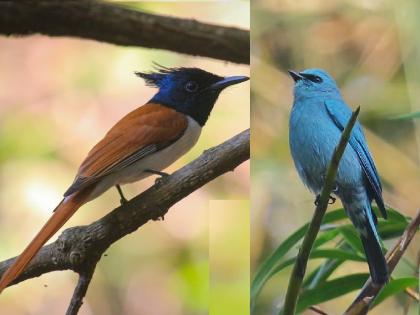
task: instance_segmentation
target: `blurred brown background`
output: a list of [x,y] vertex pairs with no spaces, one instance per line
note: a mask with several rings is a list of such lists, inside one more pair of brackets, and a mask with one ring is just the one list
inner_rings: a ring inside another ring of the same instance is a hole
[[[249,75],[249,67],[205,58],[199,58],[158,50],[122,47],[86,40],[34,36],[25,38],[0,38],[0,260],[6,259],[19,253],[50,215],[64,192],[71,183],[79,165],[89,150],[119,118],[149,100],[155,91],[134,75],[134,71],[151,71],[153,61],[166,66],[200,67],[220,75]],[[209,201],[216,199],[249,199],[249,164],[245,163],[234,172],[222,176],[177,204],[167,214],[164,221],[150,223],[112,246],[99,264],[80,314],[142,314],[149,315],[206,314],[209,307]],[[0,300],[1,314],[64,314],[78,277],[73,272],[54,272],[6,289]],[[171,172],[197,157],[202,151],[223,141],[249,127],[249,82],[225,90],[221,95],[197,145],[185,156],[166,171]],[[223,3],[131,3],[130,7],[149,12],[191,18],[211,23],[249,28],[249,4],[245,2]],[[67,223],[66,227],[90,223],[119,205],[119,196],[114,188],[84,207]],[[133,197],[154,183],[153,178],[123,187],[127,197]]]
[[[419,126],[412,120],[393,119],[401,114],[420,110],[420,41],[417,34],[420,24],[420,7],[417,1],[394,2],[385,0],[355,1],[290,1],[257,0],[252,2],[252,50],[251,54],[252,72],[252,122],[252,246],[251,250],[253,271],[285,238],[311,218],[314,198],[299,180],[291,159],[288,143],[288,119],[292,103],[293,82],[286,73],[288,69],[302,70],[311,67],[324,68],[336,78],[345,99],[351,107],[361,106],[360,120],[364,126],[370,147],[382,178],[385,201],[406,215],[413,216],[419,207],[420,176],[419,161]],[[268,281],[259,298],[257,314],[277,314],[276,307],[284,301],[290,268]],[[397,299],[391,298],[368,314],[403,314],[407,297],[401,295]],[[327,304],[320,307],[329,314],[340,314],[356,295],[354,292]],[[334,276],[358,272],[367,272],[367,265],[360,263],[346,263],[344,268],[339,268]],[[420,243],[418,237],[407,250],[406,258],[415,264]],[[403,261],[395,272],[395,276],[410,275],[410,270]],[[413,304],[408,314],[415,314],[417,309]],[[329,208],[338,208],[341,204],[337,203]],[[309,310],[304,314],[314,314]]]

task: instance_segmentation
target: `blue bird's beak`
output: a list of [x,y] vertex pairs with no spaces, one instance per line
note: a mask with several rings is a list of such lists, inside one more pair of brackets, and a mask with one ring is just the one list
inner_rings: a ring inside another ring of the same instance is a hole
[[236,84],[249,80],[249,77],[245,76],[228,76],[230,77],[226,77],[219,81],[209,86],[206,90],[213,90],[220,91],[229,86],[232,85]]
[[295,82],[298,82],[300,80],[304,79],[304,78],[301,74],[297,72],[292,70],[288,70],[289,75],[290,75]]

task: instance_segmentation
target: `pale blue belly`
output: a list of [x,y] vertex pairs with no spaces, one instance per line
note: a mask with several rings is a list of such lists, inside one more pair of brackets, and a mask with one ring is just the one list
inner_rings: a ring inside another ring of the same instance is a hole
[[[322,103],[318,106],[307,106],[303,115],[303,108],[294,108],[291,113],[289,136],[291,153],[298,172],[303,181],[314,194],[319,194],[322,188],[327,167],[341,136],[341,132],[328,115]],[[353,188],[357,189],[357,186],[363,185],[362,172],[357,156],[354,150],[348,145],[340,162],[336,182],[339,190],[348,190]]]

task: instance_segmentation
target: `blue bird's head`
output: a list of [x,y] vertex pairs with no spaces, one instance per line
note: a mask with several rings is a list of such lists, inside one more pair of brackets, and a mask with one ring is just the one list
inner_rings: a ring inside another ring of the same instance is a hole
[[330,74],[325,71],[321,69],[307,69],[300,72],[289,70],[288,72],[295,82],[294,93],[296,99],[301,99],[313,97],[322,97],[323,95],[334,96],[340,96],[340,92],[335,81]]
[[223,77],[210,73],[198,68],[168,68],[160,66],[157,71],[148,73],[136,72],[137,75],[145,80],[147,84],[158,88],[159,90],[149,102],[158,103],[170,107],[191,117],[195,120],[202,126],[204,126],[217,99],[221,91],[228,86],[248,80],[249,78],[245,76],[239,76]]

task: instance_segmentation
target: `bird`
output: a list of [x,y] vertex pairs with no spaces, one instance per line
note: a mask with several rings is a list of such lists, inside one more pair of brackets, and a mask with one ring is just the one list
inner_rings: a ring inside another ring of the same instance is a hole
[[[290,70],[288,71],[294,82],[294,99],[289,121],[289,142],[291,154],[296,169],[302,181],[316,196],[315,204],[317,203],[323,186],[328,165],[334,150],[338,144],[342,133],[352,114],[350,107],[345,102],[335,81],[331,75],[324,70],[313,68],[299,72]],[[386,219],[387,215],[382,194],[382,187],[379,175],[370,151],[360,123],[356,122],[338,168],[332,193],[340,199],[346,212],[356,229],[362,242],[372,281],[376,284],[385,284],[388,280],[388,268],[382,250],[380,237],[376,229],[377,219],[371,205],[374,199],[382,215]]]
[[162,176],[168,175],[162,171],[191,149],[198,140],[202,129],[206,123],[220,93],[224,88],[249,80],[248,76],[231,76],[223,77],[198,68],[186,67],[177,67],[171,68],[158,65],[152,72],[136,72],[137,76],[143,79],[147,85],[158,89],[157,93],[146,103],[129,113],[116,123],[106,134],[89,152],[80,166],[73,182],[65,192],[63,198],[49,219],[34,238],[2,276],[0,280],[0,293],[23,272],[32,259],[44,244],[60,229],[81,206],[99,196],[110,188],[115,186],[118,190],[122,203],[127,202],[119,185],[131,183],[145,178],[154,174]]

